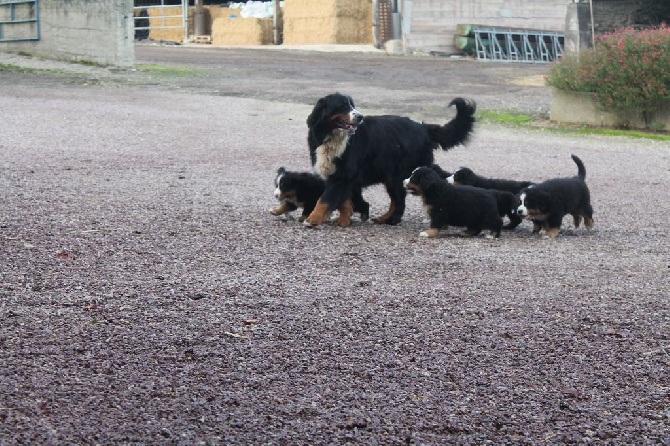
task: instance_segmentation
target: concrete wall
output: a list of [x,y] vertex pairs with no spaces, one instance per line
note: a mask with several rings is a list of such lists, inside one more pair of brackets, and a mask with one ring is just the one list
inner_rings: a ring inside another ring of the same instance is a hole
[[643,129],[648,127],[657,130],[670,130],[670,101],[658,102],[656,110],[649,123],[646,123],[641,115],[634,113],[612,113],[601,110],[592,99],[592,95],[589,93],[554,90],[550,111],[550,120],[559,123],[572,123],[604,127]]
[[41,39],[37,41],[0,42],[0,52],[16,52],[20,51],[55,59],[88,61],[106,65],[129,67],[134,64],[133,0],[40,0],[40,12]]
[[567,0],[478,0],[399,0],[403,15],[403,38],[405,51],[409,53],[437,51],[449,53],[458,53],[453,43],[457,24],[473,24],[519,28],[528,28],[564,32],[567,6]]

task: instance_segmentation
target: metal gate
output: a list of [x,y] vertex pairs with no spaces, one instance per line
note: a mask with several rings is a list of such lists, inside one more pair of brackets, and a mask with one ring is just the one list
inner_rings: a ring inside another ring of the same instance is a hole
[[147,39],[160,40],[185,41],[187,37],[188,21],[188,0],[134,0],[134,20],[135,40],[143,40]]
[[508,29],[493,27],[475,27],[471,28],[475,38],[477,58],[485,60],[517,62],[545,63],[557,60],[563,55],[564,33],[538,30],[516,29]]
[[27,40],[40,40],[39,12],[39,7],[38,0],[0,0],[0,42]]

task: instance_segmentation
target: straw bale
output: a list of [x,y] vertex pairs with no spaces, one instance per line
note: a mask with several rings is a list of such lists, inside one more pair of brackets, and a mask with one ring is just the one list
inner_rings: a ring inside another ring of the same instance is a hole
[[373,43],[372,28],[372,0],[285,0],[283,14],[284,44],[342,44]]
[[220,17],[213,20],[212,25],[212,44],[217,45],[265,45],[273,43],[273,18],[238,18]]
[[[156,40],[179,42],[183,42],[184,38],[183,22],[182,17],[182,7],[157,8],[147,7],[147,12],[149,16],[149,25],[153,29],[150,29],[149,38]],[[179,28],[154,28],[160,26],[174,26]],[[176,16],[174,17],[161,18],[164,16]]]
[[[211,28],[214,20],[221,17],[229,17],[233,16],[240,17],[240,8],[233,8],[223,7],[216,5],[205,5],[203,6],[205,17],[205,35],[211,35]],[[193,22],[196,8],[192,6],[189,9],[188,25],[189,35],[194,35],[194,27]]]

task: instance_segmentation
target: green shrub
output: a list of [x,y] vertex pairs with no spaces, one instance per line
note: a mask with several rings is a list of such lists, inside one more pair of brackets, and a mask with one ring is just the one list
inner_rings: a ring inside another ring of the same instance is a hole
[[670,99],[670,27],[663,24],[657,27],[643,30],[627,28],[597,37],[593,48],[576,53],[567,54],[564,58],[550,67],[547,76],[547,84],[561,90],[593,93],[594,100],[604,109],[611,111],[633,111],[640,112],[648,123],[657,103],[661,100]]

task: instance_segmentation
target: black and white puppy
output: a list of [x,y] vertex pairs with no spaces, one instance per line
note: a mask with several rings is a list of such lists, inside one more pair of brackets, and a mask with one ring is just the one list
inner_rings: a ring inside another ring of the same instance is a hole
[[[495,193],[501,215],[509,217],[509,222],[502,229],[510,230],[515,228],[522,222],[522,218],[517,214],[518,200],[516,196],[521,190],[534,184],[529,181],[521,181],[505,179],[487,178],[476,174],[470,168],[464,167],[460,167],[450,176],[446,178],[450,184],[459,185],[468,185],[501,192],[502,193]],[[510,193],[515,197],[510,197]]]
[[563,217],[568,214],[572,214],[575,227],[578,228],[583,216],[585,226],[590,230],[593,225],[593,211],[590,199],[590,192],[585,182],[586,172],[583,162],[576,155],[570,155],[578,168],[578,174],[573,177],[550,179],[522,190],[519,195],[520,204],[516,210],[519,216],[533,220],[534,226],[533,233],[539,233],[543,227],[548,238],[555,238],[559,232]]
[[425,211],[430,220],[430,228],[418,234],[423,237],[437,237],[440,230],[450,226],[467,227],[466,234],[477,235],[484,229],[491,230],[491,237],[499,237],[503,223],[498,211],[495,199],[491,193],[484,189],[467,186],[453,186],[445,181],[430,167],[419,167],[414,170],[409,178],[404,180],[403,185],[412,194],[421,196]]
[[[271,215],[282,215],[293,211],[299,208],[303,209],[299,221],[304,221],[314,209],[319,198],[325,189],[325,180],[316,174],[308,172],[299,172],[287,171],[284,167],[280,167],[276,172],[274,197],[281,202],[278,206],[270,210]],[[361,188],[353,191],[352,197],[353,207],[353,211],[360,213],[361,221],[366,221],[369,217],[369,205],[362,197]]]

